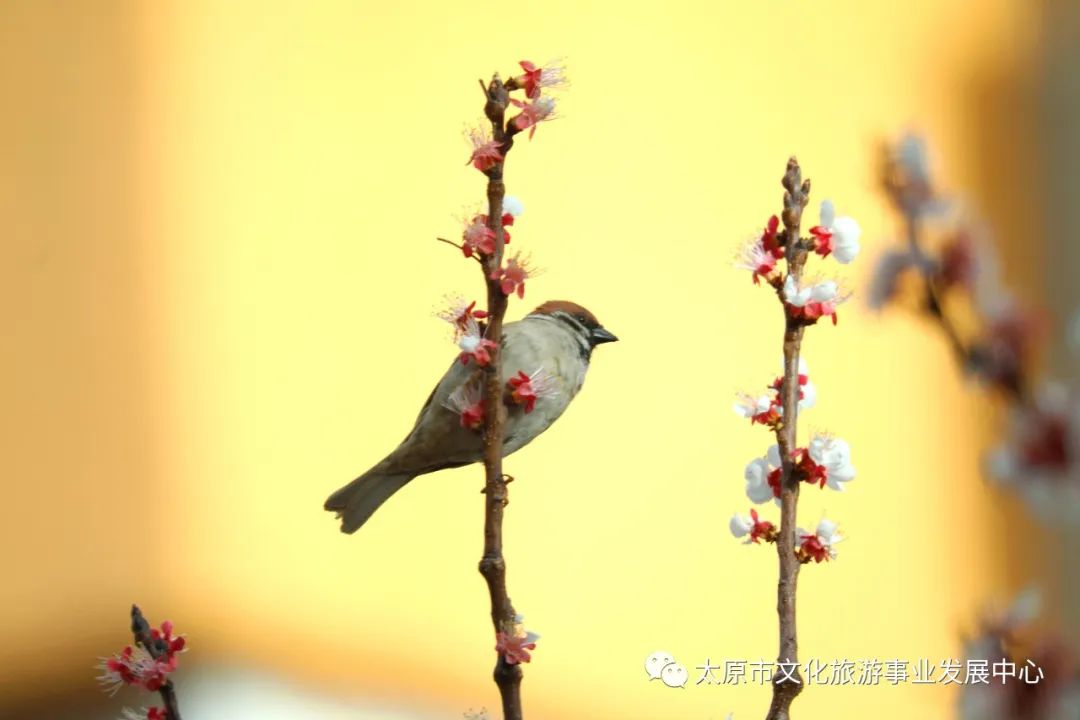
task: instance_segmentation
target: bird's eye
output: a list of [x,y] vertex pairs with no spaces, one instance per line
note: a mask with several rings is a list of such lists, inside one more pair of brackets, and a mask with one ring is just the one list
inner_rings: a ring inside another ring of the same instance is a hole
[[583,314],[582,316],[580,314],[576,316],[576,320],[583,324],[586,324],[586,319]]

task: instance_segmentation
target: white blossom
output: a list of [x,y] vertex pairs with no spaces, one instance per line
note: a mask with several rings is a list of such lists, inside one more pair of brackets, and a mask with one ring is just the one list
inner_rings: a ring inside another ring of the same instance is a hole
[[754,526],[752,519],[748,516],[735,513],[729,522],[729,528],[734,537],[741,538],[749,534]]
[[747,418],[752,418],[763,413],[767,413],[772,405],[772,399],[767,395],[762,395],[756,398],[749,395],[741,395],[733,407],[735,412],[742,417]]
[[832,232],[832,254],[840,264],[848,264],[856,258],[860,250],[861,227],[854,218],[847,216],[836,217],[834,205],[831,200],[826,200],[821,203],[820,210],[820,225],[826,228]]
[[838,491],[843,491],[843,484],[854,479],[856,472],[850,460],[850,446],[846,441],[826,435],[818,434],[811,439],[808,450],[811,459],[817,464],[825,468],[827,472],[826,484],[831,488]]
[[746,493],[749,499],[756,504],[766,503],[769,499],[776,499],[773,489],[768,483],[768,476],[774,470],[781,467],[781,460],[779,446],[774,444],[769,449],[765,457],[753,459],[746,467],[744,473],[744,478],[746,482]]
[[805,542],[805,538],[816,536],[817,539],[828,554],[829,559],[835,559],[837,556],[835,546],[845,538],[838,532],[838,527],[836,523],[826,518],[822,518],[817,527],[815,532],[812,533],[798,527],[796,538],[800,541]]
[[525,210],[521,200],[514,196],[507,195],[503,199],[502,209],[504,214],[508,214],[516,218],[521,216]]
[[785,280],[783,291],[785,301],[795,307],[801,308],[810,303],[841,302],[844,298],[840,294],[840,287],[835,281],[829,280],[811,284],[798,280],[793,276],[789,274]]

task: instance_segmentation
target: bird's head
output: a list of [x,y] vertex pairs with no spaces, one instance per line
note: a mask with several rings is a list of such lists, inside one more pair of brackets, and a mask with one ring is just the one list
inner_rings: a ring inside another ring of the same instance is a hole
[[573,302],[558,300],[552,300],[544,303],[532,311],[531,315],[541,315],[551,317],[567,325],[569,329],[583,336],[591,348],[603,343],[614,342],[618,340],[616,336],[601,325],[595,316],[587,309]]

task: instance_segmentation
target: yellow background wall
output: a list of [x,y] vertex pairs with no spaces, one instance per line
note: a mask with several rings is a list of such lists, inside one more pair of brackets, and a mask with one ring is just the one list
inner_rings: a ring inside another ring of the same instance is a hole
[[[530,717],[708,718],[761,716],[768,689],[700,687],[674,692],[644,681],[643,657],[663,647],[690,667],[710,658],[772,658],[776,652],[774,551],[739,546],[725,528],[732,511],[746,509],[741,470],[770,440],[729,412],[733,393],[771,379],[780,360],[780,310],[731,263],[739,244],[780,207],[779,178],[788,154],[797,152],[815,190],[863,223],[865,256],[844,277],[857,290],[898,226],[874,185],[872,149],[879,138],[915,126],[934,138],[947,185],[973,188],[977,199],[1010,198],[991,219],[1021,225],[1023,191],[988,178],[983,150],[1018,143],[1020,111],[995,102],[994,82],[1025,77],[1038,23],[1033,4],[1019,0],[872,2],[538,3],[189,2],[51,4],[22,0],[6,3],[0,28],[3,106],[0,116],[0,314],[9,334],[2,354],[5,489],[0,536],[8,578],[0,595],[0,709],[68,688],[90,697],[93,658],[124,642],[124,611],[133,598],[190,632],[192,664],[222,660],[267,666],[291,678],[455,716],[467,707],[497,707],[485,587],[474,568],[481,552],[481,473],[472,467],[421,479],[396,496],[357,537],[342,537],[320,506],[327,493],[375,462],[401,438],[454,351],[433,312],[446,292],[480,293],[477,268],[432,238],[458,232],[458,216],[483,199],[483,177],[467,166],[462,127],[481,117],[476,78],[513,70],[520,58],[566,57],[573,82],[555,121],[511,152],[506,184],[527,206],[513,237],[546,270],[510,308],[515,319],[546,298],[570,298],[591,308],[623,342],[598,349],[586,390],[553,430],[506,464],[516,478],[506,524],[510,587],[516,606],[543,637],[523,686]],[[803,427],[833,431],[851,440],[860,474],[847,495],[806,492],[801,516],[811,525],[826,509],[849,536],[835,565],[809,568],[801,577],[801,647],[805,658],[941,658],[957,655],[959,634],[985,598],[1025,580],[1015,528],[977,474],[983,404],[958,378],[944,344],[921,323],[897,314],[873,317],[857,297],[842,309],[840,326],[812,329],[805,350],[821,398]],[[947,689],[891,687],[813,689],[797,701],[801,717],[944,717],[952,697]]]

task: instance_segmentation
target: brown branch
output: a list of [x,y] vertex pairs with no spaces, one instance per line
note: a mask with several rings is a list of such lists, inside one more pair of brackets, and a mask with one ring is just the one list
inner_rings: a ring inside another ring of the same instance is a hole
[[[505,240],[501,219],[505,187],[503,181],[503,161],[487,170],[488,225],[495,233],[494,251],[483,264],[487,295],[487,320],[486,337],[496,345],[491,350],[491,361],[484,369],[483,398],[484,405],[483,452],[485,471],[484,498],[485,502],[484,551],[478,567],[488,585],[492,620],[496,634],[512,635],[515,631],[515,611],[507,593],[506,580],[506,565],[502,548],[502,524],[505,507],[508,503],[507,479],[502,470],[502,462],[506,412],[503,402],[501,336],[507,300],[499,281],[491,276],[501,267]],[[523,674],[519,665],[508,663],[505,656],[500,653],[494,671],[494,679],[500,691],[504,720],[521,720],[523,716],[520,689]],[[505,112],[509,102],[509,93],[496,73],[485,90],[485,114],[492,124],[493,139],[501,143],[504,159],[513,143],[505,128]]]
[[[798,651],[796,617],[796,594],[800,563],[795,551],[796,545],[797,508],[800,482],[795,470],[793,457],[796,446],[799,381],[799,358],[805,324],[801,319],[794,317],[785,304],[785,328],[783,345],[784,371],[781,393],[783,420],[775,430],[782,460],[781,493],[781,526],[776,544],[779,562],[779,577],[777,591],[777,610],[779,621],[779,651],[777,663],[794,669],[790,674],[794,681],[777,671],[774,675],[773,692],[767,720],[789,720],[791,703],[803,688],[798,668]],[[785,189],[783,215],[785,250],[789,274],[799,281],[808,254],[800,235],[802,212],[808,201],[811,182],[803,180],[797,160],[793,157],[789,160],[782,184]]]
[[[131,610],[131,630],[133,634],[135,643],[142,646],[156,661],[168,654],[168,649],[164,640],[160,638],[154,638],[151,628],[138,606],[133,604]],[[166,717],[170,720],[181,720],[175,688],[170,678],[159,687],[159,692],[166,710]]]

